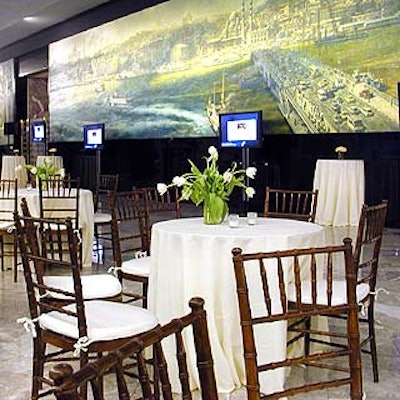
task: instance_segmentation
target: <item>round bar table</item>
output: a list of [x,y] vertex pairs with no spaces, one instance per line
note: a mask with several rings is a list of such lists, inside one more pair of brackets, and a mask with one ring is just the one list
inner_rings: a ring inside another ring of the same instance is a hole
[[[205,225],[202,218],[185,218],[165,221],[154,224],[152,229],[151,252],[152,263],[149,281],[149,309],[164,323],[187,312],[189,299],[195,295],[204,298],[218,389],[219,393],[230,393],[245,383],[245,375],[240,320],[231,250],[235,247],[241,247],[245,253],[253,252],[279,250],[303,247],[313,247],[324,244],[324,228],[313,223],[284,219],[258,218],[256,225],[248,225],[246,218],[240,218],[238,228],[231,228],[227,222],[219,225]],[[257,337],[261,342],[261,350],[258,355],[262,359],[284,359],[286,354],[286,323],[276,323],[264,328]],[[284,383],[285,374],[283,370],[270,372],[260,381],[264,392],[282,388]],[[196,365],[194,351],[188,350],[191,365]],[[166,349],[166,356],[172,358],[172,349]],[[174,388],[178,387],[177,376],[173,376]],[[172,376],[177,371],[170,371]]]
[[[23,188],[27,187],[28,177],[27,171],[24,167],[26,163],[24,156],[10,155],[3,155],[2,158],[1,179],[11,180],[18,179],[18,187]],[[19,169],[18,166],[22,166],[24,168]]]
[[315,221],[319,224],[333,226],[357,226],[359,219],[362,205],[364,201],[365,184],[364,165],[364,160],[340,160],[317,160],[314,177],[313,190],[318,189],[318,202]]
[[44,165],[44,161],[47,159],[50,163],[59,169],[63,168],[63,158],[62,156],[54,155],[49,155],[47,156],[38,156],[36,160],[36,165],[38,166],[40,165]]

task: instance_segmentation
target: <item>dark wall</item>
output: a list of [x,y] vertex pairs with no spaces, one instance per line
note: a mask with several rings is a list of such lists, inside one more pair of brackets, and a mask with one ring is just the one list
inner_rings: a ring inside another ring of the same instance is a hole
[[[400,189],[400,133],[376,134],[294,135],[268,135],[264,137],[263,148],[250,150],[250,164],[256,166],[258,171],[254,184],[257,194],[249,203],[250,208],[261,211],[263,206],[265,186],[269,185],[283,188],[312,189],[315,164],[318,158],[336,158],[334,148],[342,144],[348,148],[347,159],[363,159],[365,163],[366,187],[366,202],[372,204],[384,199],[389,199],[389,211],[386,226],[400,227],[399,193]],[[203,156],[207,155],[207,150],[210,145],[219,146],[216,138],[204,138],[198,139],[148,140],[129,140],[107,141],[105,147],[101,152],[101,173],[119,173],[121,178],[120,189],[128,189],[134,186],[154,185],[158,182],[170,182],[175,175],[179,175],[189,170],[188,158],[194,161],[201,169],[204,165]],[[82,150],[82,143],[56,143],[55,145],[66,161],[66,168],[74,174],[81,177],[84,186],[91,187],[94,181],[95,153]],[[220,149],[220,163],[222,171],[229,167],[232,161],[241,162],[242,154],[241,149]],[[240,192],[238,188],[232,199],[232,207],[236,208],[240,199]]]

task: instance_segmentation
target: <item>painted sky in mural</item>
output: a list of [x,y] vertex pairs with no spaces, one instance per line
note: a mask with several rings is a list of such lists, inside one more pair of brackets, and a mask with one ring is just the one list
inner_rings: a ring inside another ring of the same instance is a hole
[[196,0],[172,0],[92,29],[50,45],[49,62],[50,124],[52,141],[82,140],[82,124],[105,122],[108,139],[132,138],[204,137],[218,135],[218,113],[263,109],[265,133],[286,133],[385,132],[398,131],[397,83],[400,79],[398,38],[400,34],[400,3],[396,0],[331,1],[321,0],[273,0],[269,1],[233,0],[216,1]]

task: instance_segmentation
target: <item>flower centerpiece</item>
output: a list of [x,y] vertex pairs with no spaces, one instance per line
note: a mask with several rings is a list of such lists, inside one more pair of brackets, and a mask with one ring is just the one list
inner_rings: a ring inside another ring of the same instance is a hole
[[32,182],[34,186],[39,179],[43,180],[47,180],[51,177],[56,176],[65,177],[65,172],[64,168],[58,169],[52,162],[50,157],[45,157],[43,163],[43,164],[35,166],[30,164],[22,165],[18,165],[15,170],[20,170],[26,168],[35,179]]
[[339,146],[335,148],[335,152],[337,153],[338,157],[338,159],[344,159],[344,155],[347,151],[347,148],[344,146]]
[[245,176],[253,180],[257,172],[255,167],[249,167],[246,169],[237,169],[237,165],[235,161],[225,172],[220,173],[218,167],[218,151],[214,146],[210,146],[208,150],[209,156],[204,158],[206,162],[206,167],[202,172],[190,159],[188,161],[191,167],[190,172],[174,177],[171,184],[159,183],[157,187],[158,192],[162,195],[167,191],[169,187],[176,186],[182,188],[180,200],[190,200],[197,206],[203,203],[203,215],[205,224],[218,224],[223,221],[228,212],[228,203],[229,197],[235,187],[240,187],[244,189],[248,197],[251,198],[256,194],[254,188],[245,185]]

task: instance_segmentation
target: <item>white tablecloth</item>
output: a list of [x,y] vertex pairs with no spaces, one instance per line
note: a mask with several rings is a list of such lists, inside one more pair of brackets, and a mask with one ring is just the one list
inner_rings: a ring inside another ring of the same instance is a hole
[[51,164],[58,168],[59,169],[63,168],[63,160],[62,156],[50,155],[46,156],[38,156],[36,160],[36,164],[37,166],[42,165],[44,165],[44,160],[47,159],[51,162]]
[[18,179],[18,186],[21,188],[26,188],[28,179],[27,170],[24,168],[16,170],[16,167],[20,165],[24,166],[26,164],[24,156],[20,156],[12,155],[14,156],[3,155],[2,160],[1,179],[11,180]]
[[[86,189],[80,189],[79,208],[79,214],[80,224],[82,228],[82,257],[83,267],[90,267],[92,258],[92,247],[94,231],[94,213],[93,196],[91,191]],[[27,200],[30,211],[32,215],[38,217],[40,214],[39,193],[38,189],[20,189],[18,192],[18,198],[22,199],[24,196]]]
[[[253,252],[316,246],[324,244],[324,228],[316,224],[284,219],[258,218],[255,226],[248,226],[245,218],[241,218],[239,228],[230,228],[226,223],[219,225],[204,225],[201,217],[165,221],[154,224],[152,230],[151,252],[153,261],[149,285],[149,309],[157,315],[163,323],[188,312],[188,301],[192,296],[204,297],[218,389],[222,393],[228,393],[245,383],[245,376],[239,312],[231,250],[235,247],[240,247],[246,252]],[[286,353],[286,325],[278,322],[267,327],[259,355],[263,359],[284,358]],[[262,382],[262,390],[267,391],[281,389],[284,383],[284,370],[273,372],[274,376],[266,377]],[[193,350],[189,352],[191,366],[195,365]]]
[[340,226],[356,226],[359,220],[362,204],[364,203],[365,181],[363,160],[317,160],[314,178],[314,183],[313,188],[319,190],[316,217],[316,222],[323,225]]

